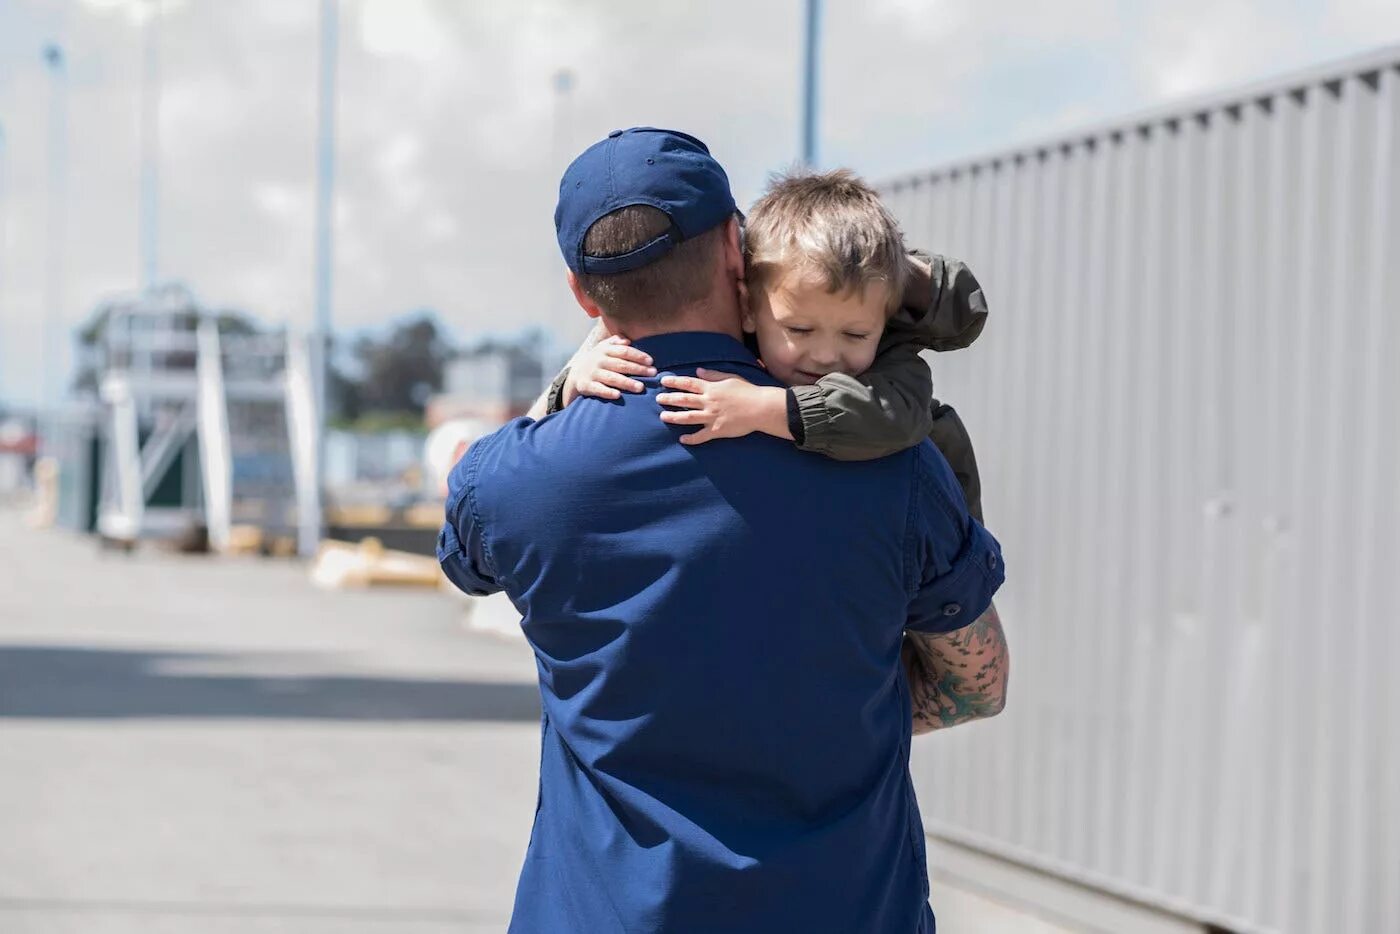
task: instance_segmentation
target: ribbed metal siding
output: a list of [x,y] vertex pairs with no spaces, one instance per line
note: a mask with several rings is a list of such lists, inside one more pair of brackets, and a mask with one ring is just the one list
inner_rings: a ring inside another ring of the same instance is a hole
[[1400,933],[1400,679],[1390,675],[1400,656],[1400,51],[1395,50],[891,183],[884,190],[912,242],[967,259],[987,289],[993,318],[982,340],[965,352],[932,356],[937,394],[963,412],[979,452],[988,522],[1005,545],[1011,577],[999,600],[1013,645],[1013,692],[1004,715],[916,742],[914,769],[929,830],[1141,900],[1243,931]]

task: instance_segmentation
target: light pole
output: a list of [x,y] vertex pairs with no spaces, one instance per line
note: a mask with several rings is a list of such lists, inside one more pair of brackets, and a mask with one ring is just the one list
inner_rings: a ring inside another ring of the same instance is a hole
[[141,93],[141,165],[139,226],[140,270],[140,284],[143,291],[149,292],[156,284],[158,276],[159,165],[160,135],[159,119],[161,96],[160,63],[160,26],[162,14],[161,0],[146,0],[145,20],[143,25],[144,63]]
[[[0,323],[4,323],[4,294],[7,284],[6,278],[10,272],[6,266],[6,252],[10,243],[10,215],[6,198],[6,148],[4,148],[4,123],[0,123]],[[4,402],[4,353],[0,350],[0,402]],[[0,349],[4,348],[4,332],[0,332]]]
[[801,160],[803,165],[815,169],[817,162],[817,114],[820,38],[820,24],[822,8],[821,0],[805,0],[805,31],[803,78]]
[[[0,124],[0,325],[5,321],[5,298],[8,270],[6,265],[8,242],[7,168],[6,138],[3,124]],[[5,345],[2,331],[0,331],[0,402],[4,401],[4,362],[3,349]]]
[[[316,162],[315,236],[314,273],[315,320],[311,365],[314,369],[315,433],[314,459],[315,493],[318,503],[323,491],[325,435],[328,401],[328,371],[332,329],[333,248],[336,97],[338,37],[338,0],[320,0],[320,17],[318,107],[318,136]],[[305,526],[300,533],[300,549],[304,554],[314,550],[320,535],[320,511],[318,507],[314,530]]]
[[47,254],[45,290],[45,315],[41,333],[42,349],[38,407],[41,411],[48,403],[50,390],[59,374],[60,335],[63,323],[66,228],[67,143],[66,134],[66,69],[64,52],[58,44],[50,43],[43,48],[43,58],[50,75],[50,92],[48,150]]
[[[568,121],[570,98],[576,82],[574,72],[567,68],[560,68],[551,77],[552,97],[550,152],[551,171],[555,174],[550,182],[556,182],[563,173],[569,153],[565,150],[569,139]],[[571,349],[563,336],[569,332],[569,323],[572,319],[573,303],[565,299],[547,300],[547,307],[554,309],[541,335],[537,350],[542,367],[542,379],[546,387],[552,381],[555,358],[567,358]],[[561,286],[562,274],[559,270],[559,256],[552,237],[548,242],[546,268],[547,296],[557,295]]]

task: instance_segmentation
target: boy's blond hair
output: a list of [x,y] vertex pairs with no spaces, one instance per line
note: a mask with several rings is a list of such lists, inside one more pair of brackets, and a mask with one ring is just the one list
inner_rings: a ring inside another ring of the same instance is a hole
[[875,282],[887,289],[887,314],[898,309],[907,275],[905,251],[900,227],[872,188],[847,168],[822,173],[794,172],[773,177],[767,190],[749,213],[744,236],[750,286],[758,286],[773,276],[796,270],[814,277],[831,293],[863,294],[866,287]]

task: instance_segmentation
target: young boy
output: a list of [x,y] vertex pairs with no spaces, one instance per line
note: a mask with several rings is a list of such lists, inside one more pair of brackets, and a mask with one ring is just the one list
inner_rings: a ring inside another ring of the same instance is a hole
[[[988,313],[980,287],[966,266],[955,260],[904,253],[901,231],[875,191],[848,170],[778,177],[750,212],[744,234],[748,296],[742,325],[763,365],[789,388],[757,386],[730,374],[700,370],[700,378],[663,376],[662,421],[700,429],[680,438],[687,445],[759,431],[794,441],[800,448],[842,460],[875,459],[912,446],[928,436],[941,450],[962,485],[970,513],[981,522],[980,483],[970,440],[954,409],[932,399],[932,376],[919,351],[963,349],[979,336]],[[550,388],[548,411],[556,411],[582,395],[610,398],[645,389],[632,375],[652,375],[649,358],[624,340],[595,331]]]

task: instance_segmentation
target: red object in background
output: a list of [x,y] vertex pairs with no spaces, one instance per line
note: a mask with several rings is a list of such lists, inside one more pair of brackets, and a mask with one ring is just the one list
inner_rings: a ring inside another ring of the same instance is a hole
[[11,453],[29,456],[37,456],[38,446],[38,436],[24,424],[16,422],[0,422],[0,453]]

